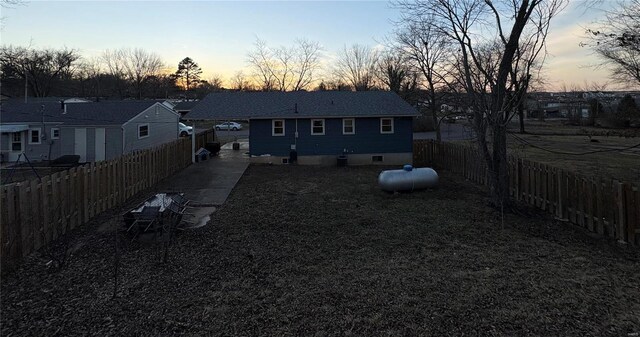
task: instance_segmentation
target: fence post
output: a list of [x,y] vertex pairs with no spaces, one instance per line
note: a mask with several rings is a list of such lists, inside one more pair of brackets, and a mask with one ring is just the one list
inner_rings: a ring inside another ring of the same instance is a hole
[[557,173],[557,184],[558,188],[557,190],[558,194],[557,199],[557,207],[556,211],[558,219],[564,219],[564,210],[563,189],[563,177],[564,173],[563,170],[558,170]]
[[6,188],[7,196],[7,223],[3,223],[3,225],[8,225],[5,231],[7,234],[5,238],[2,242],[2,250],[8,255],[5,257],[16,257],[22,255],[22,240],[20,230],[20,218],[19,208],[17,207],[20,201],[16,202],[16,198],[20,195],[16,191],[16,184],[11,184]]
[[635,244],[635,234],[636,220],[634,207],[635,201],[635,196],[632,185],[626,183],[624,184],[625,202],[625,207],[627,242],[631,244]]
[[625,213],[624,207],[625,203],[624,189],[623,184],[618,181],[614,181],[614,186],[616,194],[616,209],[618,220],[617,227],[617,231],[616,235],[619,242],[626,242],[626,238]]

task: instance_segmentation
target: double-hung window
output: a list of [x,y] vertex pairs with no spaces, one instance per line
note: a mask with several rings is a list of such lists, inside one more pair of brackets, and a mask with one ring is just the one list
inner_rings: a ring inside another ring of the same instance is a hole
[[393,118],[381,118],[380,121],[380,133],[385,134],[393,134],[394,132],[394,122]]
[[29,129],[29,144],[41,144],[41,140],[40,133],[41,132],[40,128],[32,128],[34,129]]
[[280,120],[272,120],[272,136],[284,136],[285,134],[285,125],[284,120]]
[[311,122],[311,135],[324,135],[325,133],[325,120],[323,119],[312,119]]
[[149,124],[147,123],[145,124],[139,124],[138,127],[138,138],[140,139],[145,138],[149,136]]
[[347,135],[351,135],[355,134],[355,119],[351,118],[347,118],[349,119],[345,119],[341,120],[343,121],[342,126],[343,124],[343,134]]

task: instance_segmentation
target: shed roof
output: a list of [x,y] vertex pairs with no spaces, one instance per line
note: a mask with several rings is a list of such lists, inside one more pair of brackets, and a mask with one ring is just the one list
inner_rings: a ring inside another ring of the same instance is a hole
[[146,100],[142,101],[115,101],[99,102],[76,104],[66,104],[66,114],[61,103],[57,102],[27,103],[5,103],[0,108],[0,121],[3,123],[36,123],[42,122],[43,116],[45,122],[58,122],[70,125],[121,125],[158,102],[152,100]]
[[230,92],[212,93],[208,95],[188,113],[183,118],[188,119],[258,119],[283,118],[344,117],[415,116],[419,114],[415,109],[395,93],[382,91],[353,92],[341,91],[325,91],[311,92],[299,91],[297,92]]

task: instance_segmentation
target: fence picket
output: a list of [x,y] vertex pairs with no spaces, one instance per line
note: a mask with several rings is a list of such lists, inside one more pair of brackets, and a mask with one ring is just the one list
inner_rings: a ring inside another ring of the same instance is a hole
[[[640,193],[635,185],[616,181],[604,181],[599,178],[595,179],[587,177],[555,167],[510,155],[507,160],[509,177],[509,194],[514,200],[521,201],[596,233],[613,237],[619,240],[634,244],[640,240]],[[467,146],[427,140],[414,141],[414,164],[428,164],[434,168],[447,170],[460,175],[477,184],[488,185],[490,180],[489,171],[481,154]]]
[[627,237],[627,242],[635,243],[635,232],[636,224],[635,209],[634,205],[636,204],[635,195],[630,184],[624,184],[624,188],[623,188],[625,196],[626,219]]
[[[132,152],[111,160],[91,163],[64,171],[54,173],[43,178],[2,186],[0,193],[0,256],[3,266],[8,266],[12,260],[17,260],[65,234],[67,230],[86,223],[102,212],[127,201],[130,197],[164,179],[181,169],[191,164],[191,139],[180,139],[171,143],[162,145],[155,148]],[[200,138],[203,145],[213,130],[208,130]]]
[[624,205],[625,203],[624,187],[622,183],[616,180],[615,184],[616,198],[616,213],[617,219],[616,238],[621,241],[625,241],[626,236],[627,232],[625,226],[625,216]]

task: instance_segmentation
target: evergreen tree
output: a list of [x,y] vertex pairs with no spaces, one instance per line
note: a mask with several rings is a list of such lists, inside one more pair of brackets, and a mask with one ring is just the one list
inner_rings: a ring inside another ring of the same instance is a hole
[[198,64],[194,62],[191,58],[187,57],[179,62],[177,71],[175,73],[177,84],[185,89],[187,92],[191,89],[197,87],[200,82],[200,76],[202,73],[202,71]]

